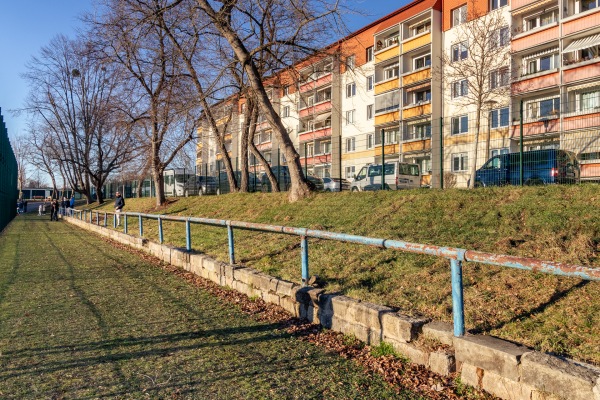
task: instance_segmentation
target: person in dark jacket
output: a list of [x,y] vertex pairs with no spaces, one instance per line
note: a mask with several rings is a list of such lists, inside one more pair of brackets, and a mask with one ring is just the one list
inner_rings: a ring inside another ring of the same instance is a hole
[[58,221],[58,214],[59,204],[57,199],[53,199],[51,203],[51,214],[50,212],[51,217],[51,221]]
[[121,225],[120,224],[120,214],[125,204],[123,197],[122,197],[120,192],[116,192],[116,197],[114,206],[115,208],[115,215],[117,222],[117,226]]

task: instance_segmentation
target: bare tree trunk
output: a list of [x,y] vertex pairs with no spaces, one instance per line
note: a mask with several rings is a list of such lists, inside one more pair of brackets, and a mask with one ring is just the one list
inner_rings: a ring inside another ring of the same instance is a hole
[[102,185],[100,184],[96,184],[98,185],[95,185],[97,200],[98,204],[100,204],[100,205],[104,203],[104,197],[102,191]]
[[475,183],[477,167],[477,162],[478,150],[479,138],[481,122],[480,121],[481,107],[478,103],[476,114],[477,114],[476,123],[476,129],[474,143],[474,157],[471,169],[471,176],[469,182],[469,188],[475,188]]
[[[255,112],[255,107],[254,102],[249,98],[246,104],[246,112],[244,116],[244,125],[243,127],[240,145],[241,155],[240,153],[241,173],[240,192],[248,192],[249,187],[248,154],[249,138],[251,131],[256,129],[256,122],[258,113]],[[251,136],[255,136],[253,132]]]

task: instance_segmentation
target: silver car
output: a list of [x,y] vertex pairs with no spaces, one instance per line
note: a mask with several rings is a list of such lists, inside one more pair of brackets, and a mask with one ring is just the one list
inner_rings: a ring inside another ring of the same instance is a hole
[[345,179],[326,177],[322,178],[324,185],[324,190],[327,192],[337,192],[343,190],[350,190],[351,186],[350,182]]

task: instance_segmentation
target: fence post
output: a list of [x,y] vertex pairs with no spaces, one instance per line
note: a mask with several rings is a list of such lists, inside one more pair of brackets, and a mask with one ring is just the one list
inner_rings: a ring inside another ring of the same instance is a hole
[[116,229],[117,225],[117,216],[115,212],[113,215],[113,228]]
[[128,232],[128,224],[127,213],[125,213],[123,214],[124,222],[124,233],[127,234]]
[[191,227],[189,218],[187,218],[186,221],[186,249],[189,253],[192,250],[191,245]]
[[96,215],[96,225],[99,225],[99,213],[97,210]]
[[235,263],[234,239],[233,228],[230,221],[227,221],[228,236],[229,254],[230,264],[232,265],[236,264]]
[[464,321],[463,285],[462,282],[462,261],[451,259],[451,271],[452,293],[453,322],[454,328],[454,336],[458,337],[463,336],[465,332]]
[[160,216],[158,218],[158,227],[159,243],[162,244],[164,240],[163,233],[163,229],[162,220]]
[[523,186],[523,100],[521,100],[520,103],[520,126],[519,124],[520,130],[520,150],[519,165],[520,171],[519,175],[520,179],[520,186]]
[[302,286],[306,286],[309,279],[309,270],[308,247],[308,240],[307,236],[301,236],[301,253],[302,275]]
[[90,210],[89,217],[89,223],[92,224],[93,222],[93,211]]
[[142,237],[143,237],[143,224],[142,215],[139,215],[139,236]]
[[443,134],[443,117],[440,117],[440,170],[440,188],[444,190],[444,168],[443,139],[444,139]]
[[382,151],[381,156],[382,154],[382,158],[381,167],[382,165],[381,176],[382,181],[381,184],[381,190],[385,190],[385,130],[381,128],[381,141]]

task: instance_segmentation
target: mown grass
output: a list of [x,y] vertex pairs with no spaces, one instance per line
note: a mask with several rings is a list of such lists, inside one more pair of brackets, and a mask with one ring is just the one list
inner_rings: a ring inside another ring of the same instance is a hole
[[[345,233],[464,248],[600,267],[600,185],[486,188],[481,190],[420,190],[393,192],[319,194],[292,204],[286,202],[286,194],[232,194],[225,196],[175,199],[164,209],[155,210],[155,199],[127,199],[126,210],[249,221],[328,230]],[[598,339],[600,320],[600,284],[524,271],[467,263],[464,268],[466,326],[472,332],[489,334],[525,344],[542,351],[557,353],[600,365],[600,343]],[[443,321],[452,321],[449,264],[447,260],[355,245],[312,239],[310,243],[310,272],[324,278],[328,291],[338,291],[360,299],[398,307],[408,314],[421,314]],[[235,230],[237,261],[282,278],[298,282],[300,278],[299,238],[295,237]],[[226,231],[222,228],[193,225],[192,232],[194,249],[210,254],[224,261],[228,260]],[[165,241],[177,246],[185,246],[185,231],[182,223],[165,223]],[[145,236],[157,240],[156,221],[146,221],[144,228]],[[137,233],[137,220],[129,221],[130,232]],[[103,207],[110,211],[112,204]]]
[[[219,399],[396,398],[395,392],[378,376],[366,375],[359,366],[310,344],[293,338],[276,324],[256,321],[198,288],[131,253],[117,249],[99,238],[63,222],[50,222],[47,217],[28,216],[17,218],[0,237],[0,399],[47,398],[192,398]],[[398,397],[416,399],[422,397],[403,391]]]

